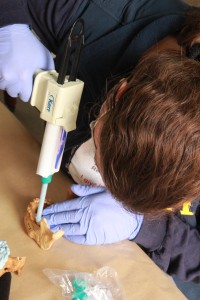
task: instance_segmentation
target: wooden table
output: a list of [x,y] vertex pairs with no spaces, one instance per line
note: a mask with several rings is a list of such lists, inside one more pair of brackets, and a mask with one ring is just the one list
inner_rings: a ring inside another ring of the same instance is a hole
[[[43,269],[47,268],[51,268],[81,271],[86,272],[93,272],[104,266],[109,266],[113,268],[117,271],[122,290],[126,299],[152,299],[173,300],[186,299],[176,287],[169,277],[160,270],[143,252],[135,243],[127,241],[117,244],[105,246],[83,246],[71,243],[62,238],[56,242],[50,250],[45,251],[40,249],[34,241],[28,237],[24,230],[23,217],[28,204],[32,199],[39,196],[41,187],[39,176],[35,175],[39,153],[40,146],[31,136],[30,134],[12,114],[0,102],[0,154],[1,158],[0,165],[0,191],[1,195],[0,206],[0,218],[1,222],[0,235],[0,240],[6,240],[10,248],[11,256],[27,256],[27,261],[21,277],[12,273],[12,283],[11,287],[10,300],[53,300],[62,299],[61,293],[60,289],[50,282],[48,278],[43,274]],[[69,182],[62,174],[56,174],[48,190],[48,197],[56,201],[61,201],[65,199]]]

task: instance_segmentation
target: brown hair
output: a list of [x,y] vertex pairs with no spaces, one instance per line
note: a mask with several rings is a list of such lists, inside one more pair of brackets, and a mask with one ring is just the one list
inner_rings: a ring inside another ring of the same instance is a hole
[[116,102],[116,96],[121,84],[120,82],[109,94],[107,100],[107,113],[103,116],[104,120],[100,138],[101,171],[105,184],[112,194],[131,210],[143,213],[153,213],[160,212],[169,207],[175,207],[186,201],[196,199],[200,194],[200,63],[186,57],[175,51],[165,51],[142,59],[129,77],[127,87],[120,100]]

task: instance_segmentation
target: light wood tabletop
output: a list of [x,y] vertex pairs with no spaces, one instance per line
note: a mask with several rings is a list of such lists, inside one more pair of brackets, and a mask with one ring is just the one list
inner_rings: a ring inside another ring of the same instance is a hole
[[[23,219],[26,209],[30,201],[39,196],[41,186],[39,176],[35,175],[39,154],[40,146],[17,119],[0,102],[0,153],[1,157],[0,164],[0,191],[1,195],[0,206],[0,218],[1,222],[0,235],[0,240],[6,240],[9,246],[12,256],[27,256],[27,261],[20,277],[12,273],[12,282],[11,287],[10,300],[51,300],[62,299],[61,290],[57,287],[44,275],[43,270],[47,268],[54,269],[74,270],[78,272],[93,272],[104,266],[112,267],[117,272],[120,285],[125,299],[155,299],[169,300],[178,299],[186,299],[175,286],[171,279],[158,268],[135,243],[127,241],[116,244],[104,246],[83,246],[72,243],[63,238],[57,241],[50,250],[43,250],[31,239],[27,235],[24,228]],[[48,189],[48,197],[55,201],[63,201],[67,196],[67,189],[69,186],[69,180],[63,175],[59,173],[53,176],[53,180]]]

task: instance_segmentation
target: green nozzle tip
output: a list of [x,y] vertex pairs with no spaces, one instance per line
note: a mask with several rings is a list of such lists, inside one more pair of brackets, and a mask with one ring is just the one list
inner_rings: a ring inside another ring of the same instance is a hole
[[49,184],[52,180],[52,175],[47,176],[49,177],[42,177],[41,180],[42,184]]

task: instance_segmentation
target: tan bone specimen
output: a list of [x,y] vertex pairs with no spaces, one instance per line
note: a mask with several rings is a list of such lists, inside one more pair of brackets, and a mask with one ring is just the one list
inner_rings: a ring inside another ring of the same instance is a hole
[[18,275],[20,275],[24,266],[26,259],[26,257],[15,257],[9,256],[8,259],[2,269],[0,269],[0,278],[4,273],[9,272],[13,272],[17,274]]
[[[43,218],[38,224],[36,221],[36,215],[39,202],[39,198],[37,198],[30,202],[30,203],[27,208],[27,210],[24,217],[24,222],[27,233],[32,239],[36,241],[36,242],[43,250],[47,250],[50,249],[54,242],[63,236],[64,232],[63,230],[58,230],[57,232],[53,233],[48,226],[47,221]],[[53,203],[49,200],[45,200],[45,207]]]

